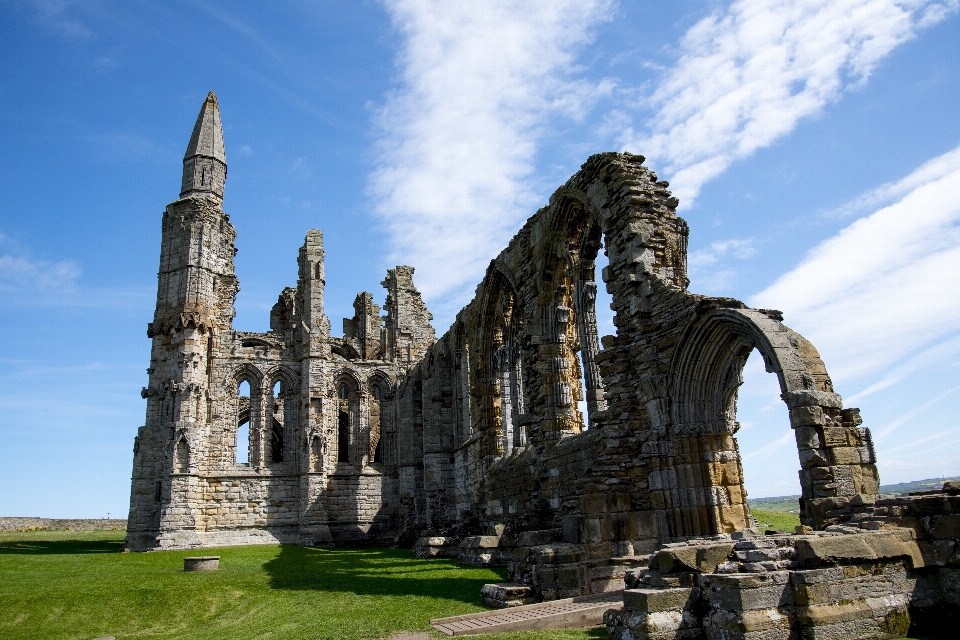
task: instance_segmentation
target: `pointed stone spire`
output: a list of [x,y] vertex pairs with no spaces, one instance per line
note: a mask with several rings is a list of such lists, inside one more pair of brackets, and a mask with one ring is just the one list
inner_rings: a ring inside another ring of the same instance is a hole
[[181,194],[181,198],[193,195],[212,195],[222,200],[227,169],[220,115],[216,96],[212,90],[202,105],[185,154]]

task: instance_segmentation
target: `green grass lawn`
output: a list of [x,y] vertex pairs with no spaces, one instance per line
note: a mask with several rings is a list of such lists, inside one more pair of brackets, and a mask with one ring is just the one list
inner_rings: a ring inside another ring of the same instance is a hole
[[751,508],[751,512],[753,516],[758,522],[760,530],[771,529],[783,530],[789,533],[793,533],[796,526],[800,525],[800,519],[798,514],[769,510]]
[[[479,594],[482,584],[505,580],[504,570],[461,567],[452,560],[414,560],[410,551],[379,549],[321,549],[279,545],[142,553],[119,553],[125,533],[117,531],[0,533],[0,639],[92,639],[110,635],[117,638],[242,639],[386,638],[401,631],[427,631],[429,619],[482,611]],[[503,634],[484,638],[509,638],[582,640],[607,637],[605,630],[573,630],[558,632]],[[193,555],[221,555],[219,572],[184,573],[182,558]]]

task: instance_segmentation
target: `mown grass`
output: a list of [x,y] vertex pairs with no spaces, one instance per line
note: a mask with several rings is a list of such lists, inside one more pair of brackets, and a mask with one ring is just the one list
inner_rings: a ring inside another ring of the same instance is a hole
[[758,523],[760,530],[771,529],[782,530],[792,534],[800,523],[800,519],[798,514],[776,511],[751,508],[751,513]]
[[[503,571],[458,566],[453,560],[415,560],[409,551],[380,549],[316,549],[285,545],[272,545],[204,550],[203,555],[221,555],[219,572],[183,573],[183,558],[199,552],[177,551],[120,554],[124,532],[52,532],[0,533],[0,639],[87,640],[111,635],[117,638],[238,639],[386,638],[401,631],[429,631],[429,619],[482,611],[479,594],[482,584],[506,579]],[[606,630],[573,630],[569,631],[495,635],[488,638],[587,640],[606,637]]]

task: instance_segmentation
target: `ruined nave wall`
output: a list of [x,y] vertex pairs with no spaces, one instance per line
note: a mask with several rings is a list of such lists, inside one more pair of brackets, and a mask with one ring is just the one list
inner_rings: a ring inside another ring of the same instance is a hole
[[[745,360],[756,349],[779,381],[800,451],[805,522],[820,527],[829,519],[818,505],[833,497],[876,494],[878,485],[870,438],[855,409],[844,409],[814,346],[782,324],[779,312],[749,309],[740,301],[694,295],[686,291],[687,224],[675,215],[677,201],[638,155],[597,154],[553,196],[549,205],[530,218],[504,251],[492,261],[474,299],[411,374],[400,396],[410,415],[401,415],[401,433],[424,442],[423,470],[409,466],[417,525],[434,530],[454,530],[472,522],[478,533],[502,523],[517,530],[560,530],[567,542],[597,545],[593,551],[607,556],[649,549],[659,541],[745,529],[751,524],[736,441],[736,394]],[[594,302],[598,274],[612,297],[617,334],[597,341]],[[596,275],[595,257],[603,249],[610,264]],[[577,410],[581,399],[587,402],[589,417]]]

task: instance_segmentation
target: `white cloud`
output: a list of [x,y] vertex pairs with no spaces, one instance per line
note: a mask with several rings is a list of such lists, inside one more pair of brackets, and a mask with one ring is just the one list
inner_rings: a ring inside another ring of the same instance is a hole
[[707,247],[690,252],[688,259],[689,272],[692,285],[699,291],[710,293],[722,291],[727,288],[737,275],[736,268],[723,268],[721,264],[731,259],[742,260],[747,259],[756,254],[752,239],[730,239],[713,242]]
[[72,291],[75,287],[80,274],[80,267],[74,261],[50,261],[36,260],[29,257],[5,254],[0,256],[0,292],[9,293],[36,293],[56,291]]
[[839,99],[845,89],[864,82],[883,57],[916,34],[917,30],[934,24],[958,9],[959,0],[738,0],[725,10],[717,12],[695,24],[681,40],[679,60],[653,94],[648,105],[657,110],[644,132],[628,128],[622,138],[623,147],[645,155],[672,181],[674,192],[686,206],[697,196],[703,184],[723,172],[735,160],[746,157],[792,131],[800,120],[820,113],[826,105]]
[[789,430],[781,435],[779,438],[755,451],[742,455],[742,459],[745,460],[769,455],[777,451],[785,448],[794,443],[795,439],[793,431]]
[[917,416],[947,397],[960,390],[960,386],[956,386],[948,390],[912,409],[887,425],[884,425],[875,438],[876,442],[881,442],[885,440],[895,431],[904,425],[910,422]]
[[[897,381],[918,366],[927,366],[957,351],[955,336],[960,328],[960,237],[960,147],[923,166],[896,185],[910,185],[909,190],[900,200],[852,223],[836,235],[815,246],[795,269],[777,279],[769,288],[750,299],[753,306],[783,309],[787,322],[817,344],[835,379],[852,379],[889,373],[867,389],[874,391]],[[890,193],[902,193],[906,188],[882,187]],[[928,169],[935,165],[941,168],[933,173]]]
[[390,234],[392,261],[420,265],[416,281],[436,313],[443,315],[444,307],[458,306],[481,278],[488,261],[502,249],[521,221],[537,207],[540,197],[530,183],[538,140],[548,117],[557,114],[579,119],[591,103],[613,87],[610,82],[589,83],[576,77],[575,51],[590,40],[592,27],[610,16],[610,0],[540,0],[522,3],[509,0],[470,3],[435,0],[387,0],[387,7],[405,42],[399,56],[402,84],[387,100],[379,115],[381,132],[378,164],[371,176],[371,191],[377,202],[375,211]]

